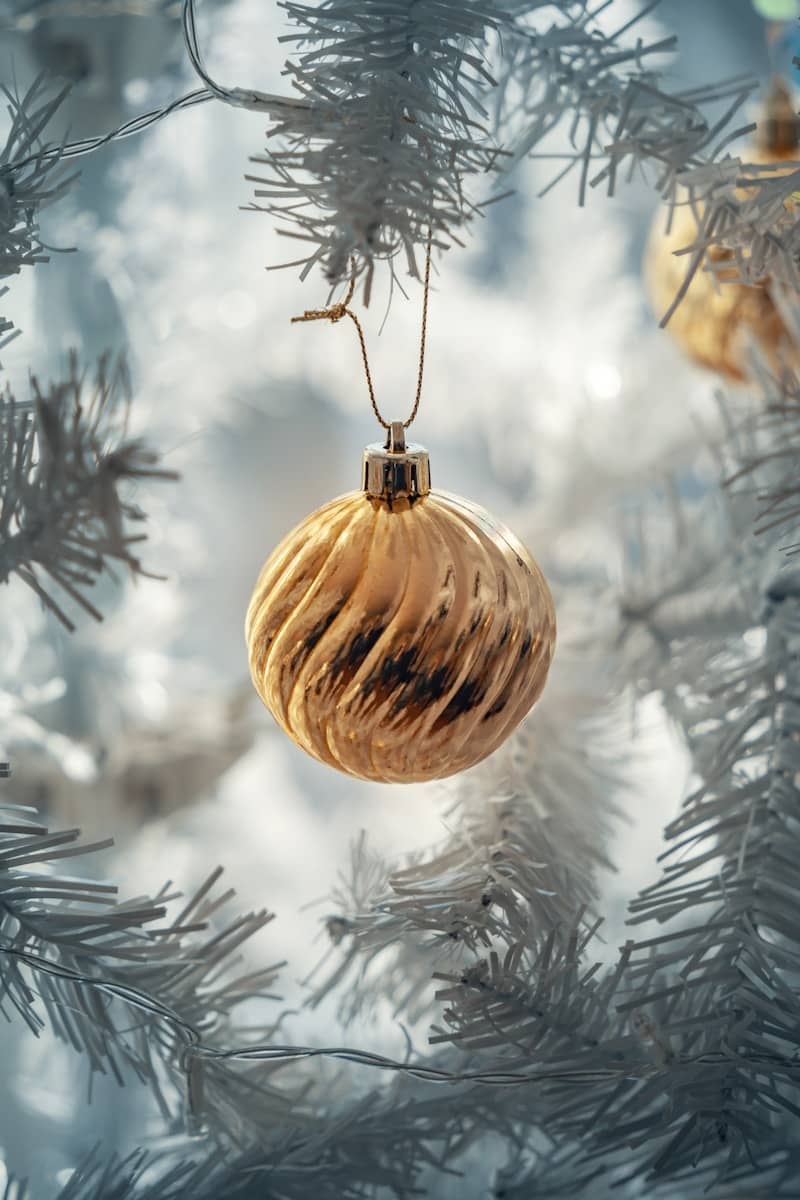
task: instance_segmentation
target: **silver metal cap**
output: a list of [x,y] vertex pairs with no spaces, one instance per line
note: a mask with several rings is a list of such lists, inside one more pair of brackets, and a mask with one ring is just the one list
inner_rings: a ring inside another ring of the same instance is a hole
[[423,447],[413,443],[406,444],[402,422],[392,422],[386,444],[374,443],[367,446],[363,454],[362,479],[363,490],[370,496],[390,503],[395,499],[404,499],[412,502],[430,493],[430,472],[428,451]]

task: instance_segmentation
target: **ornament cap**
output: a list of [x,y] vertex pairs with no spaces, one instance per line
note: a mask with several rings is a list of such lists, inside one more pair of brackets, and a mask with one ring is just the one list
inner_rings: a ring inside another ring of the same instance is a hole
[[364,448],[362,464],[362,488],[369,496],[391,504],[395,500],[406,500],[411,503],[430,493],[430,471],[428,451],[422,446],[414,443],[406,443],[403,424],[399,422],[391,422],[386,444],[374,443]]
[[797,113],[792,87],[781,76],[775,75],[772,80],[766,98],[764,119],[759,125],[757,138],[762,148],[769,153],[778,157],[789,157],[796,156],[800,145],[800,118]]

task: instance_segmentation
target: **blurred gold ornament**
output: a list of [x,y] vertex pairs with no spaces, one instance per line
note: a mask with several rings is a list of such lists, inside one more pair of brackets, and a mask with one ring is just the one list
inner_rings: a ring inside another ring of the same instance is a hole
[[[736,269],[705,271],[702,264],[665,327],[692,360],[739,382],[747,377],[747,346],[754,339],[769,361],[777,362],[779,349],[787,337],[786,327],[768,292],[768,279],[753,287],[736,282]],[[676,253],[696,241],[701,207],[696,214],[688,203],[674,207],[670,232],[665,234],[666,216],[661,211],[653,223],[645,256],[644,275],[654,312],[661,319],[683,284],[690,258]],[[797,160],[800,146],[800,125],[790,89],[781,79],[774,79],[767,99],[765,120],[759,124],[758,136],[746,157],[755,164]],[[707,256],[714,264],[732,260],[733,254],[723,247],[711,247]]]
[[405,443],[402,424],[394,422],[386,446],[370,445],[364,452],[363,489],[338,498],[311,515],[284,539],[266,562],[253,593],[246,621],[251,673],[257,691],[281,727],[310,755],[351,775],[374,781],[411,782],[447,777],[480,761],[497,748],[527,713],[544,687],[555,644],[555,615],[550,591],[538,566],[514,535],[479,507],[460,497],[431,491],[427,451]]

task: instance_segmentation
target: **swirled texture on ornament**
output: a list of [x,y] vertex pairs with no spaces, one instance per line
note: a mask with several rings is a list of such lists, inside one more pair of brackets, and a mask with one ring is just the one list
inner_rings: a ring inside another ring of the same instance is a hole
[[313,757],[354,776],[375,781],[410,782],[447,777],[484,759],[510,734],[538,697],[544,685],[555,645],[555,615],[549,588],[536,563],[512,533],[481,509],[462,498],[435,491],[415,501],[384,502],[354,491],[312,514],[284,539],[265,564],[253,594],[246,620],[251,672],[257,691],[282,728]]

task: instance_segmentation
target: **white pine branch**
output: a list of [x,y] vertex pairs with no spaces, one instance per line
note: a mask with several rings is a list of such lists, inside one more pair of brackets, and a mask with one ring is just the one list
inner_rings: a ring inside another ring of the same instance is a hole
[[302,249],[303,277],[319,262],[331,283],[348,276],[351,255],[367,273],[365,292],[368,298],[373,261],[403,254],[413,275],[420,277],[415,248],[425,244],[430,229],[435,245],[444,246],[458,240],[458,230],[478,211],[468,195],[469,181],[494,170],[499,152],[486,131],[487,112],[482,99],[494,82],[484,61],[487,38],[509,22],[504,6],[477,0],[442,0],[435,4],[402,0],[327,0],[316,7],[290,0],[284,6],[297,31],[282,39],[296,44],[298,55],[286,65],[300,103],[278,114],[270,136],[280,139],[285,147],[252,160],[269,168],[268,174],[247,177],[257,183],[255,208],[263,209],[286,223]]
[[726,482],[731,489],[754,497],[758,510],[755,532],[788,541],[786,548],[792,555],[800,549],[800,545],[792,540],[800,527],[800,473],[797,465],[800,460],[800,380],[795,372],[786,366],[778,377],[761,366],[758,377],[761,393],[761,403],[751,422],[755,443],[753,451],[746,460],[733,468]]
[[[47,146],[43,139],[46,129],[66,98],[68,89],[55,92],[40,76],[23,95],[19,96],[5,87],[0,88],[8,106],[10,125],[5,143],[0,152],[0,280],[17,274],[24,268],[49,260],[49,253],[42,244],[39,225],[39,215],[42,209],[62,196],[76,178],[76,174],[69,175],[63,168],[59,146]],[[0,316],[0,347],[8,342],[12,323]]]
[[[563,156],[566,163],[553,180],[554,184],[575,170],[579,172],[579,203],[584,204],[588,188],[604,184],[613,195],[620,177],[631,178],[649,168],[654,184],[663,195],[673,195],[679,172],[715,157],[727,126],[756,85],[752,78],[730,78],[687,91],[669,92],[662,86],[660,70],[650,64],[652,59],[677,49],[675,36],[648,41],[631,37],[654,3],[609,32],[607,12],[567,1],[549,5],[519,4],[519,19],[503,41],[505,59],[501,68],[500,121],[517,156],[533,153],[546,136],[562,125],[568,127],[570,148]],[[726,101],[724,112],[711,119],[705,110]],[[552,14],[552,25],[543,29],[539,17]]]
[[90,390],[73,354],[66,379],[44,390],[32,379],[33,405],[20,408],[8,388],[0,397],[0,584],[17,575],[71,631],[74,625],[52,592],[60,590],[98,620],[103,617],[85,594],[114,559],[134,572],[145,573],[131,548],[145,538],[126,531],[127,522],[145,520],[143,511],[123,497],[126,484],[147,478],[176,479],[176,473],[157,467],[158,456],[139,441],[125,439],[123,420],[128,380],[122,362],[110,371],[107,358],[101,359]]
[[796,203],[800,185],[800,162],[750,163],[737,157],[725,157],[719,161],[702,163],[677,172],[669,198],[672,203],[690,207],[697,224],[696,236],[692,242],[676,252],[686,262],[686,272],[681,287],[660,323],[665,326],[685,295],[696,273],[701,270],[712,274],[719,289],[739,285],[767,287],[778,293],[782,289],[794,298],[800,290],[800,224],[797,220]]
[[[84,1055],[90,1070],[110,1074],[122,1084],[131,1073],[147,1083],[167,1116],[176,1093],[188,1086],[190,1107],[215,1139],[236,1144],[249,1121],[251,1132],[292,1107],[292,1093],[265,1084],[264,1070],[229,1069],[224,1062],[213,1063],[203,1072],[202,1089],[181,1058],[185,1048],[207,1038],[228,1036],[237,1007],[259,996],[272,999],[277,966],[237,974],[240,948],[273,918],[265,911],[246,914],[210,930],[234,894],[216,888],[222,870],[216,870],[187,902],[179,906],[177,894],[165,887],[157,896],[119,903],[114,885],[55,873],[60,860],[96,853],[111,843],[80,844],[77,829],[54,833],[35,823],[27,810],[0,808],[0,1013],[9,1019],[20,1018],[35,1035],[46,1028]],[[264,1028],[260,1037],[271,1036],[272,1028]]]
[[[270,131],[284,146],[253,160],[270,168],[268,175],[248,177],[258,184],[255,207],[276,216],[306,251],[292,265],[301,265],[303,277],[319,262],[333,284],[349,275],[351,257],[366,276],[364,298],[368,299],[375,260],[404,255],[411,274],[419,277],[416,248],[425,244],[430,229],[437,247],[452,244],[480,208],[471,191],[479,177],[494,174],[535,149],[562,122],[569,125],[572,149],[558,178],[579,167],[581,204],[588,188],[605,182],[612,193],[619,175],[652,164],[658,188],[674,196],[678,174],[719,154],[723,131],[754,87],[751,80],[728,80],[686,93],[662,91],[658,73],[647,65],[652,57],[674,48],[674,37],[647,43],[630,35],[639,17],[608,33],[592,8],[574,0],[511,0],[499,4],[382,0],[328,0],[317,7],[291,0],[285,6],[298,31],[282,39],[296,44],[297,54],[285,67],[299,98],[292,103],[252,93],[252,106],[268,111],[275,123]],[[244,89],[215,89],[229,103],[243,103]],[[500,141],[489,134],[490,109],[499,112]],[[704,109],[727,100],[724,115],[708,119]]]
[[592,665],[590,650],[564,647],[545,696],[527,722],[487,764],[470,772],[459,784],[448,836],[440,848],[394,871],[370,853],[361,839],[351,851],[351,872],[332,899],[335,906],[326,926],[335,949],[333,965],[311,994],[312,1005],[334,990],[342,992],[342,1015],[348,1020],[387,989],[407,1019],[417,1019],[431,1002],[430,978],[434,968],[493,947],[515,945],[537,931],[570,927],[578,909],[596,904],[598,872],[612,869],[605,849],[618,812],[614,801],[622,782],[621,764],[612,745],[611,727],[617,702],[599,664]]

